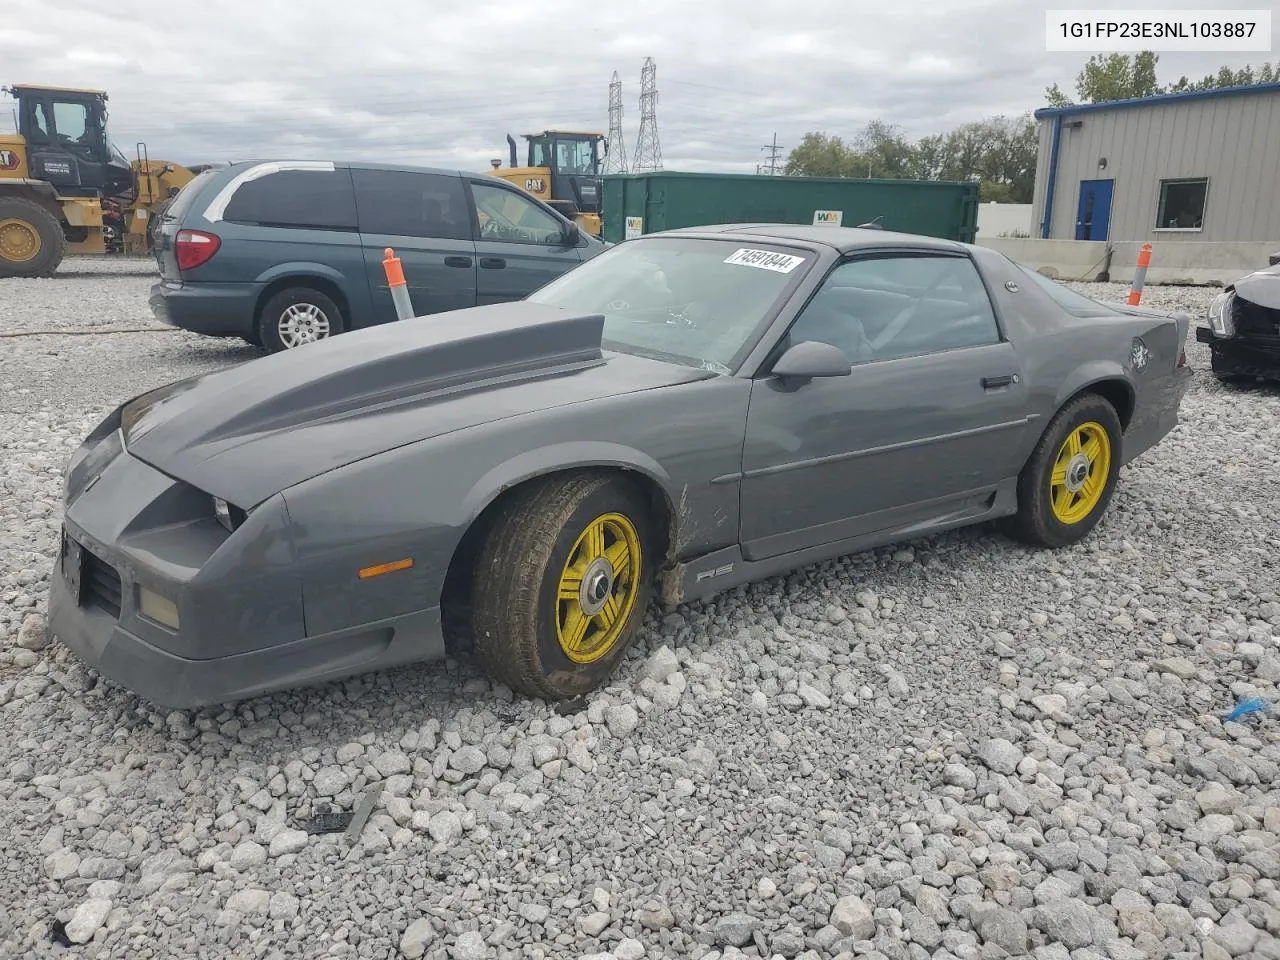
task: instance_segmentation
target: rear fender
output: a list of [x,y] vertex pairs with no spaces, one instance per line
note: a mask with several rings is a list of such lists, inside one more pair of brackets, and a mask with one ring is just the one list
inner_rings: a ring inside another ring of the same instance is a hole
[[1130,403],[1135,399],[1134,386],[1126,370],[1117,362],[1110,360],[1094,360],[1081,365],[1063,380],[1058,393],[1054,399],[1054,414],[1079,392],[1104,381],[1120,381],[1124,383]]
[[300,282],[313,277],[319,277],[330,281],[341,289],[346,280],[343,274],[331,266],[317,262],[298,261],[274,265],[261,273],[255,278],[255,282],[267,286],[278,280],[296,277]]

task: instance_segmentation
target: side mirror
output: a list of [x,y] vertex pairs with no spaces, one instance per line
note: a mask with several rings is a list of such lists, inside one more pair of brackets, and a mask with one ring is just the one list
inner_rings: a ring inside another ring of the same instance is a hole
[[770,371],[773,376],[784,379],[805,379],[847,376],[851,374],[851,363],[841,349],[830,344],[819,341],[803,341],[793,345],[780,356]]
[[581,233],[579,226],[575,221],[569,221],[565,227],[563,233],[563,241],[565,245],[570,246],[576,245],[580,239]]

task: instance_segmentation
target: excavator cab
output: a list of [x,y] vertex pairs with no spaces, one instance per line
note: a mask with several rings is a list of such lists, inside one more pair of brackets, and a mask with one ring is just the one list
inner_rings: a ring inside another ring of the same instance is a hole
[[499,160],[494,160],[492,174],[515,184],[558,210],[594,237],[601,233],[602,172],[603,158],[609,145],[601,133],[548,130],[540,133],[523,135],[527,143],[527,164],[520,167],[516,141],[508,134],[510,167],[502,168]]
[[101,91],[24,85],[15,85],[4,89],[17,100],[18,132],[26,141],[28,176],[50,183],[60,196],[92,196],[132,200],[136,189],[135,173],[127,158],[111,143],[107,131],[106,93]]
[[602,191],[601,174],[603,160],[602,153],[603,136],[597,133],[580,133],[564,131],[545,131],[538,134],[527,134],[523,136],[528,142],[528,166],[550,169],[551,196],[555,202],[564,204],[566,213],[572,204],[573,214],[586,213],[599,215]]

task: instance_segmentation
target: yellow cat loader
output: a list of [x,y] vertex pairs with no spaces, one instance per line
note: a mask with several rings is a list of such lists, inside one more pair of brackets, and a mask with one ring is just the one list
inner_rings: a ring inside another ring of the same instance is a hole
[[111,142],[107,132],[106,92],[96,90],[17,84],[1,89],[16,100],[17,134],[0,132],[0,277],[50,276],[66,254],[145,253],[149,251],[152,219],[194,174],[178,164],[148,159],[144,143],[137,144],[137,158],[132,162]]
[[521,135],[528,142],[526,166],[520,166],[516,141],[508,134],[510,167],[502,168],[500,160],[493,160],[491,174],[506,180],[552,206],[577,223],[583,231],[597,237],[601,235],[602,171],[603,158],[608,148],[607,140],[601,133],[547,130],[540,133]]

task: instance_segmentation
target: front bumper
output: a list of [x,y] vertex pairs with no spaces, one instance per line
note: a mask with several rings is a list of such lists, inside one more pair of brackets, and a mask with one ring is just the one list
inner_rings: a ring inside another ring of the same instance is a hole
[[[170,653],[126,628],[120,622],[137,616],[130,589],[135,585],[115,574],[114,569],[97,554],[109,552],[96,545],[87,553],[88,575],[80,578],[81,592],[74,590],[74,574],[63,562],[75,553],[60,554],[51,583],[48,615],[51,632],[89,666],[108,679],[162,708],[187,709],[226,704],[252,696],[308,685],[411,662],[444,656],[439,608],[329,636],[288,641],[266,649],[210,659],[190,659]],[[105,586],[113,581],[123,602],[118,616]]]
[[[439,607],[310,637],[305,628],[303,591],[284,502],[279,495],[254,508],[233,535],[218,525],[209,496],[150,467],[124,449],[116,411],[73,455],[67,472],[63,538],[52,570],[48,614],[51,633],[100,674],[161,707],[190,708],[221,704],[272,691],[302,686],[404,663],[444,656]],[[145,589],[172,603],[178,620],[167,625],[144,614],[141,599]]]
[[1211,369],[1215,375],[1224,376],[1257,377],[1280,381],[1280,343],[1276,343],[1237,336],[1225,338],[1216,336],[1208,327],[1196,327],[1196,341],[1209,345],[1210,351]]

